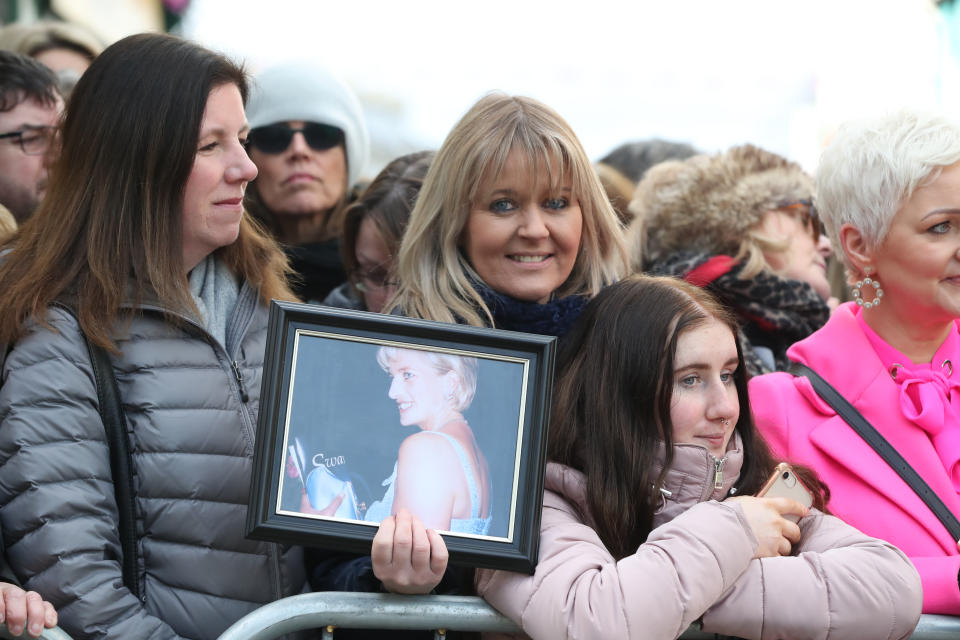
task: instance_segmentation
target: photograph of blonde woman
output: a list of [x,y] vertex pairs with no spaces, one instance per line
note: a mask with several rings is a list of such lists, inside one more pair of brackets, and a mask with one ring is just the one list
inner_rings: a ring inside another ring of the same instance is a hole
[[470,406],[476,394],[478,363],[476,358],[436,352],[383,346],[377,350],[377,362],[390,377],[388,397],[396,403],[401,426],[417,426],[420,430],[406,437],[400,446],[394,471],[383,499],[370,506],[365,517],[367,521],[378,521],[405,508],[427,527],[443,531],[485,535],[490,529],[492,486],[487,462],[463,413]]
[[524,364],[515,360],[466,351],[440,350],[416,343],[361,339],[331,334],[300,335],[290,392],[285,448],[286,464],[279,474],[279,514],[392,525],[403,510],[405,522],[414,518],[425,527],[444,533],[511,539],[521,453],[526,445],[521,436],[527,419],[524,396]]

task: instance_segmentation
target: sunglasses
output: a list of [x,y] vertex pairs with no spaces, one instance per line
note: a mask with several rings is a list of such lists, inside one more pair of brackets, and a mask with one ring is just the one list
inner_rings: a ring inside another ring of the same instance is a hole
[[815,243],[819,243],[821,236],[826,234],[825,228],[820,220],[813,202],[808,199],[801,199],[797,200],[785,201],[778,204],[777,209],[784,210],[794,213],[799,213],[805,226],[809,224],[811,234]]
[[267,154],[277,154],[282,153],[288,149],[295,133],[302,133],[308,146],[315,151],[322,151],[331,149],[344,143],[345,139],[343,131],[336,127],[323,124],[309,122],[298,128],[294,128],[284,123],[269,125],[252,129],[248,136],[248,144],[252,147]]

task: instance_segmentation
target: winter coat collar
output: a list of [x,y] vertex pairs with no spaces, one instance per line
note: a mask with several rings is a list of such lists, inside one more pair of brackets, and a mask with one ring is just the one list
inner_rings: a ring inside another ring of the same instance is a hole
[[[664,479],[661,492],[664,497],[663,505],[654,516],[654,528],[668,522],[696,504],[710,500],[723,500],[739,478],[743,463],[743,449],[739,436],[736,432],[721,463],[721,489],[714,488],[718,461],[703,446],[688,444],[675,444],[673,462]],[[561,496],[575,507],[585,522],[592,524],[586,496],[586,478],[582,472],[559,463],[549,462],[546,469],[545,489]],[[665,455],[665,446],[661,445],[655,468],[656,473],[660,473]]]
[[[743,465],[743,450],[739,435],[735,433],[723,458],[717,459],[701,446],[693,444],[674,444],[673,449],[673,461],[664,478],[660,490],[663,497],[662,506],[654,516],[654,528],[670,521],[696,504],[710,500],[724,500],[738,479]],[[661,452],[654,470],[659,473],[662,468],[665,449],[661,444]]]
[[[163,304],[151,288],[138,293],[132,280],[128,284],[124,299],[121,303],[121,309],[131,309],[138,312],[147,311],[157,312],[183,320],[186,326],[210,336],[214,342],[221,345],[232,359],[239,344],[248,329],[260,303],[259,291],[245,279],[240,282],[240,290],[229,316],[226,320],[225,335],[221,337],[215,337],[207,330],[202,319],[189,310],[174,310]],[[125,330],[121,327],[117,331],[121,333]],[[74,299],[67,295],[66,300]]]

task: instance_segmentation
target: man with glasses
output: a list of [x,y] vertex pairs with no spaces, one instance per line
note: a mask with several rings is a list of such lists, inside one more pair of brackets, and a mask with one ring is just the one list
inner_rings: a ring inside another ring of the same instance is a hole
[[55,136],[57,123],[64,106],[63,100],[57,87],[57,80],[52,71],[32,58],[8,51],[0,51],[0,204],[9,209],[19,224],[31,215],[43,197],[47,181],[48,149]]
[[[0,210],[9,209],[19,224],[29,217],[42,197],[47,179],[46,156],[63,104],[53,72],[32,58],[0,49]],[[0,539],[0,627],[5,622],[8,631],[15,636],[21,635],[25,629],[33,636],[39,635],[43,629],[56,626],[57,614],[52,605],[34,591],[25,592],[14,583],[16,579],[6,561],[3,542]]]

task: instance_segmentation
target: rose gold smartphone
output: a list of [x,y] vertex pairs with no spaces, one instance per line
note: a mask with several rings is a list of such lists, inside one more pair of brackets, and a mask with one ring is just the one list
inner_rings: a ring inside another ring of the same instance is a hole
[[[785,497],[795,500],[807,507],[811,507],[813,500],[812,494],[796,474],[788,463],[781,462],[775,469],[772,475],[758,493],[757,497]],[[793,515],[784,515],[784,518],[796,523],[800,517]]]

